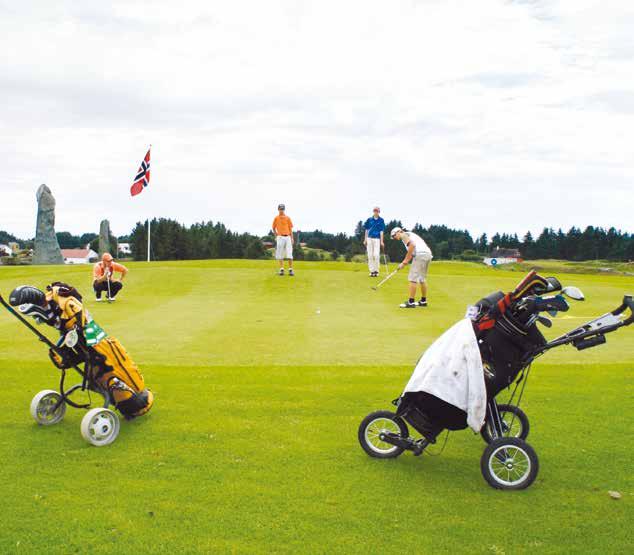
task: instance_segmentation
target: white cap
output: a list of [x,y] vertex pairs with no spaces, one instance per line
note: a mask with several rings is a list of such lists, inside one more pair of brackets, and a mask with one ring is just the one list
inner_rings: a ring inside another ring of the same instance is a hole
[[396,234],[403,231],[400,227],[396,227],[391,230],[390,235],[391,238],[394,238]]

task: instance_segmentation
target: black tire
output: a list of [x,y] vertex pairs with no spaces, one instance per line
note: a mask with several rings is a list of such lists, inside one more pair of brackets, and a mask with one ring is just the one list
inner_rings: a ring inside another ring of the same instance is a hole
[[[502,404],[498,404],[498,410],[503,422],[510,424],[512,420],[514,427],[518,421],[521,430],[514,436],[525,441],[528,436],[530,429],[529,419],[522,409],[514,405]],[[491,443],[492,439],[489,421],[486,421],[481,431],[481,436],[486,443]],[[510,416],[505,419],[505,414]],[[504,437],[509,437],[506,433]]]
[[[396,432],[397,427],[401,437],[405,438],[409,437],[409,431],[405,422],[393,412],[383,410],[374,412],[365,417],[361,423],[358,430],[358,439],[361,446],[368,455],[374,458],[386,459],[395,458],[402,454],[404,450],[403,448],[382,442],[379,439],[376,443],[372,443],[370,437],[372,433],[371,427],[374,423],[378,425],[381,420],[393,422],[395,426],[391,426],[389,431]],[[374,432],[378,433],[378,429]]]
[[499,438],[492,441],[485,449],[481,458],[481,471],[484,478],[492,488],[506,490],[519,490],[527,488],[534,482],[539,470],[539,461],[534,449],[526,442],[518,438]]

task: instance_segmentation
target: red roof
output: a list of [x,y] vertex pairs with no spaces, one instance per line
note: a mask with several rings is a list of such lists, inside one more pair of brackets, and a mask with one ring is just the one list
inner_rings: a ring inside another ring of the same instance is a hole
[[61,249],[62,256],[65,258],[89,258],[90,249]]

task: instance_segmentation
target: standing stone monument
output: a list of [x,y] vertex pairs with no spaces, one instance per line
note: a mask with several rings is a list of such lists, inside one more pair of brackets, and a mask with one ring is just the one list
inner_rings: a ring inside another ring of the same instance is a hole
[[111,247],[110,242],[110,229],[109,222],[107,219],[101,221],[100,225],[99,238],[99,244],[98,248],[100,258],[105,253],[110,252]]
[[36,229],[36,234],[34,244],[33,264],[63,264],[64,261],[55,232],[55,200],[49,188],[43,183],[38,189],[36,195],[38,206]]

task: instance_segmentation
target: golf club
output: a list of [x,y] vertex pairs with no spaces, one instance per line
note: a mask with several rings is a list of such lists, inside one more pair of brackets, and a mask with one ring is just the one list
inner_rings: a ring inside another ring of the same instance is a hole
[[111,303],[112,301],[111,293],[110,280],[110,274],[108,270],[106,269],[107,289],[107,299],[108,303]]
[[395,275],[399,270],[398,268],[397,268],[386,276],[384,279],[375,286],[370,287],[375,291]]

